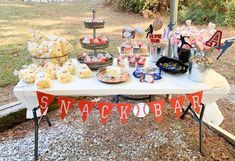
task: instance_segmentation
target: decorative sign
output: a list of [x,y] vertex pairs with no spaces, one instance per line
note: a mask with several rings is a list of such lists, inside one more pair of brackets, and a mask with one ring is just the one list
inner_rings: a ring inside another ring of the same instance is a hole
[[98,102],[98,106],[97,104],[99,111],[100,115],[102,124],[105,125],[109,115],[110,115],[111,112],[113,108],[114,104],[109,102],[100,102],[99,104]]
[[96,103],[85,100],[79,100],[78,103],[78,105],[82,115],[82,119],[84,123],[85,122],[95,104]]
[[180,118],[183,104],[184,104],[184,101],[185,97],[184,96],[180,96],[175,98],[169,99],[170,104],[177,116],[177,118]]
[[140,118],[145,117],[149,112],[149,106],[145,103],[138,103],[135,107],[134,105],[133,111],[134,115]]
[[150,38],[151,43],[159,43],[162,36],[161,34],[152,34],[151,33]]
[[[105,125],[107,121],[107,120],[111,113],[113,108],[116,106],[117,109],[120,115],[120,117],[122,124],[126,124],[126,121],[130,112],[132,108],[132,104],[130,103],[119,103],[115,104],[111,102],[94,102],[87,100],[79,100],[78,102],[78,106],[80,110],[82,117],[83,122],[86,122],[87,119],[91,112],[91,111],[96,104],[98,108],[102,124]],[[158,123],[160,123],[164,108],[165,104],[165,100],[160,100],[156,101],[147,103],[138,103],[138,104],[134,106],[133,111],[134,115],[140,118],[145,117],[149,112],[151,108],[151,110],[155,116]],[[72,108],[76,101],[75,99],[58,96],[57,98],[61,113],[61,118],[63,121],[71,108]],[[52,95],[36,91],[37,95],[41,112],[41,114],[44,114],[46,110],[47,112],[48,107],[53,100],[54,96]],[[187,94],[187,97],[190,102],[194,108],[194,109],[196,113],[200,113],[201,102],[202,102],[203,91],[198,91],[200,92],[190,93],[192,94]],[[183,104],[184,104],[185,97],[184,96],[180,96],[178,97],[169,99],[170,104],[172,108],[176,114],[177,118],[180,118]]]
[[58,99],[58,103],[61,110],[61,119],[63,120],[68,113],[69,109],[73,106],[76,101],[76,100],[69,98],[67,98],[59,96]]
[[220,47],[221,45],[222,31],[218,31],[220,30],[216,31],[214,35],[206,42],[206,45],[210,47],[213,46]]
[[187,95],[188,99],[194,108],[196,113],[198,113],[199,115],[200,111],[201,104],[203,92],[201,91],[198,92],[190,94]]
[[36,92],[38,98],[39,106],[41,114],[42,115],[44,115],[47,111],[49,106],[53,100],[54,98],[54,96],[49,94],[44,93],[37,91]]
[[156,120],[159,124],[161,121],[161,119],[162,113],[164,109],[165,101],[163,100],[159,100],[161,101],[150,102],[149,105],[150,108],[154,114],[156,118]]
[[116,104],[116,106],[119,112],[122,123],[122,124],[126,124],[126,119],[127,119],[132,107],[132,104],[128,103],[120,103]]

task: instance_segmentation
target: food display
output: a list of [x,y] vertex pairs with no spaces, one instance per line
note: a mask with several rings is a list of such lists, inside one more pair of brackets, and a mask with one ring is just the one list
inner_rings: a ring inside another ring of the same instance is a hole
[[31,64],[29,65],[24,65],[22,69],[18,71],[15,71],[15,75],[18,75],[19,79],[20,79],[27,83],[34,83],[35,81],[36,75],[41,69],[42,71],[42,67],[35,64]]
[[67,61],[69,53],[73,50],[73,47],[68,41],[61,37],[51,34],[52,35],[47,35],[43,33],[34,31],[31,31],[32,38],[31,41],[28,42],[28,50],[32,56],[32,61],[36,64],[40,65],[44,65],[48,62],[51,62],[55,64],[62,64],[66,61]]
[[148,48],[146,44],[143,41],[139,40],[125,40],[125,41],[121,43],[120,47],[121,49],[120,54],[126,55],[135,54],[139,54],[146,55],[147,57],[148,53]]
[[40,89],[47,88],[49,88],[51,85],[51,79],[49,74],[45,72],[38,72],[36,76],[35,82],[35,86]]
[[52,62],[49,62],[45,64],[43,68],[44,71],[49,74],[50,78],[53,80],[57,79],[56,72],[59,68],[59,65],[51,63]]
[[138,55],[132,54],[133,55],[129,55],[128,58],[128,62],[130,67],[137,67],[135,66],[143,67],[144,66],[146,61],[146,57]]
[[112,65],[113,60],[113,56],[112,56],[108,53],[102,52],[97,50],[102,50],[108,48],[109,46],[109,39],[105,36],[97,36],[96,33],[96,29],[99,29],[104,27],[104,21],[100,20],[97,20],[95,17],[95,9],[92,10],[93,14],[93,19],[84,21],[85,25],[85,27],[89,29],[93,29],[93,35],[91,36],[87,36],[80,39],[80,41],[82,48],[90,50],[93,50],[93,52],[88,54],[86,53],[83,54],[78,57],[79,62],[87,64],[90,69],[95,70],[96,70],[101,67],[105,67],[111,65]]
[[71,73],[65,68],[61,67],[58,71],[57,69],[57,78],[60,83],[68,83],[72,81],[73,79],[73,77]]
[[148,75],[152,75],[154,80],[158,80],[162,78],[161,75],[161,69],[156,67],[137,67],[135,71],[133,73],[134,77],[139,78],[143,77],[142,76],[147,74]]
[[97,79],[104,83],[114,84],[119,83],[121,83],[129,80],[129,74],[128,70],[124,69],[122,69],[119,67],[111,66],[107,66],[109,67],[105,67],[98,69],[97,74]]
[[186,73],[188,68],[188,66],[177,60],[171,58],[165,57],[163,57],[159,59],[156,65],[164,71],[168,73],[175,74]]
[[90,78],[92,76],[92,72],[89,67],[85,64],[79,64],[77,68],[77,74],[79,78]]
[[119,55],[118,59],[117,60],[117,65],[122,68],[125,68],[127,64],[126,61],[126,57],[122,55]]
[[63,67],[69,71],[72,75],[75,75],[76,73],[77,64],[77,60],[75,59],[70,59],[64,63],[63,66]]

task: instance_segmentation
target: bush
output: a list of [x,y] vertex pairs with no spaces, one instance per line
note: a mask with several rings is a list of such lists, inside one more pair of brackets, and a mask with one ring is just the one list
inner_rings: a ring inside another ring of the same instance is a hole
[[182,5],[180,6],[179,15],[179,22],[183,22],[188,19],[191,19],[193,23],[198,24],[203,24],[211,22],[223,26],[234,26],[235,22],[235,1],[233,0],[222,1],[218,0],[192,0],[191,2],[186,5]]

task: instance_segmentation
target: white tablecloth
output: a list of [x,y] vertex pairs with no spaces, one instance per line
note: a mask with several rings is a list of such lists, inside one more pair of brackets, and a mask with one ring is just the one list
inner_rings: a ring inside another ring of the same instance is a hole
[[[80,79],[75,75],[73,82],[65,84],[60,84],[57,80],[53,80],[52,87],[47,89],[40,90],[36,88],[33,84],[28,84],[21,81],[15,86],[14,91],[15,96],[19,99],[28,110],[27,115],[28,118],[32,118],[32,109],[38,105],[38,103],[35,91],[39,91],[57,96],[61,95],[66,96],[94,96],[117,95],[147,95],[170,94],[186,94],[196,92],[202,90],[204,91],[203,102],[207,106],[205,113],[205,118],[211,118],[210,115],[217,110],[213,110],[208,113],[207,109],[210,106],[229,92],[230,87],[226,79],[215,71],[210,70],[206,80],[204,83],[200,83],[192,81],[188,78],[188,73],[181,75],[172,75],[162,72],[162,79],[157,81],[153,84],[149,83],[142,83],[132,75],[133,70],[134,69],[130,70],[131,79],[126,82],[118,84],[106,84],[101,82],[96,79],[96,72],[93,72],[93,77],[88,79]],[[221,123],[221,117],[219,120],[209,120],[211,121]]]

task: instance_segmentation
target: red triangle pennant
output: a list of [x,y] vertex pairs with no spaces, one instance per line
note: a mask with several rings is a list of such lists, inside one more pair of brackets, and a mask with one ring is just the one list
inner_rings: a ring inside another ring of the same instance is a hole
[[156,118],[156,120],[159,124],[161,121],[161,116],[164,109],[165,101],[163,100],[158,100],[160,101],[150,102],[149,105],[150,108],[154,114]]
[[175,98],[169,99],[170,104],[175,112],[177,116],[177,118],[180,118],[183,104],[184,104],[184,101],[185,97],[184,96],[180,96]]
[[104,126],[106,122],[108,118],[108,117],[110,114],[114,105],[113,103],[109,102],[102,102],[98,103],[99,112],[101,117],[101,121]]
[[59,96],[57,99],[58,99],[58,103],[60,107],[61,111],[61,119],[63,120],[68,113],[68,110],[73,106],[76,101],[76,100],[69,98],[67,98]]
[[128,118],[128,114],[130,113],[132,106],[132,104],[128,103],[120,103],[116,104],[116,105],[119,112],[122,123],[122,124],[126,124],[126,119]]
[[198,113],[199,115],[200,111],[201,104],[203,93],[203,91],[200,91],[198,92],[190,94],[187,94],[187,97],[190,102],[194,108],[196,113]]
[[36,91],[37,96],[40,109],[41,113],[42,116],[46,110],[47,112],[48,107],[51,103],[53,101],[54,97],[53,95],[47,94],[42,92]]
[[82,119],[84,123],[85,122],[95,104],[96,103],[85,100],[79,100],[78,103],[78,105],[82,115]]

